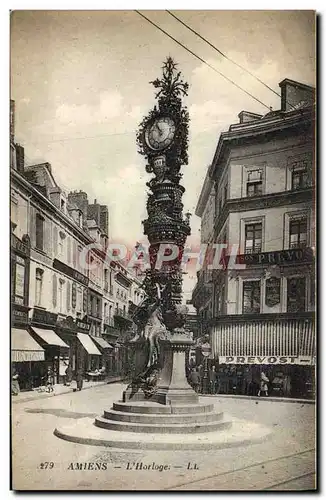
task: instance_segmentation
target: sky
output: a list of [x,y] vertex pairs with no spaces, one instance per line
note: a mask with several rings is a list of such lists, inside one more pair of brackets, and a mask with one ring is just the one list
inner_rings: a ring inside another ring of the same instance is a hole
[[[94,199],[110,208],[110,241],[126,243],[132,247],[138,241],[146,241],[140,222],[146,218],[146,183],[151,176],[145,172],[145,160],[137,153],[136,136],[138,125],[155,103],[155,89],[149,82],[160,76],[163,61],[170,55],[177,62],[184,79],[190,84],[189,95],[184,101],[190,112],[189,164],[183,167],[182,183],[187,190],[183,198],[185,211],[191,211],[192,236],[187,240],[193,245],[200,242],[200,220],[194,213],[208,166],[212,161],[220,133],[238,121],[238,113],[243,110],[265,114],[269,110],[231,84],[136,13],[130,11],[14,11],[11,17],[11,97],[16,103],[16,142],[24,145],[27,164],[49,161],[58,184],[67,192],[74,190],[86,190],[91,203]],[[279,82],[286,78],[315,86],[315,15],[313,11],[172,11],[225,54],[277,91]],[[222,73],[259,99],[268,107],[280,108],[280,98],[252,77],[227,60],[162,10],[141,12]],[[190,272],[184,279],[185,298],[189,298],[196,283],[196,276]]]

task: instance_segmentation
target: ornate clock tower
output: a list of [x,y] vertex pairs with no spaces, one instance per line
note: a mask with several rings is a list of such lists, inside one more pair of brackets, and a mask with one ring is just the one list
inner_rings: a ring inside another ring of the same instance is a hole
[[[149,249],[151,269],[149,283],[156,284],[162,292],[162,310],[165,324],[169,330],[182,325],[179,308],[177,306],[181,304],[182,284],[182,278],[180,266],[186,239],[190,232],[189,219],[183,217],[182,196],[185,190],[180,183],[182,176],[180,172],[181,166],[188,164],[188,126],[189,118],[187,109],[182,106],[182,97],[187,95],[188,85],[181,78],[181,73],[176,71],[176,65],[170,57],[164,62],[162,78],[151,82],[159,90],[156,95],[157,104],[151,112],[146,116],[141,124],[137,137],[139,152],[147,159],[146,172],[156,175],[147,185],[150,191],[148,195],[147,206],[148,218],[143,222],[144,232],[148,237],[150,245]],[[171,260],[165,261],[165,257],[170,254]],[[153,293],[153,288],[147,291],[149,295]],[[157,252],[161,252],[159,262]]]

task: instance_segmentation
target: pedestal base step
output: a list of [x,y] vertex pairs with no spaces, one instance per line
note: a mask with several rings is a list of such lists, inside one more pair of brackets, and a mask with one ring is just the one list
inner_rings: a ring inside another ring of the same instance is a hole
[[187,404],[183,405],[182,404],[174,405],[164,405],[154,402],[134,401],[120,402],[122,401],[113,403],[113,410],[117,411],[134,413],[151,414],[187,414],[185,415],[211,412],[215,409],[213,404],[201,404],[199,403],[195,405],[191,404],[192,405]]
[[199,420],[193,423],[152,423],[154,424],[146,423],[129,422],[110,420],[100,416],[95,419],[95,425],[102,428],[117,431],[140,433],[171,434],[177,434],[202,433],[211,432],[219,430],[224,430],[229,428],[233,425],[231,421],[202,422]]
[[195,424],[199,422],[204,423],[211,422],[215,422],[223,420],[223,413],[208,412],[202,413],[193,413],[189,414],[183,413],[171,413],[167,414],[165,413],[161,414],[155,413],[135,413],[119,411],[113,409],[106,411],[104,411],[103,418],[113,421],[128,422],[144,424],[156,424],[160,425],[165,424]]
[[204,433],[186,434],[140,433],[109,430],[94,426],[94,420],[90,418],[79,419],[68,425],[64,425],[54,430],[54,434],[58,437],[71,442],[83,444],[129,450],[133,449],[144,450],[148,449],[163,450],[180,450],[221,449],[252,444],[266,440],[271,433],[271,429],[256,423],[252,422],[237,420],[225,415],[226,420],[233,423],[231,427],[222,431]]

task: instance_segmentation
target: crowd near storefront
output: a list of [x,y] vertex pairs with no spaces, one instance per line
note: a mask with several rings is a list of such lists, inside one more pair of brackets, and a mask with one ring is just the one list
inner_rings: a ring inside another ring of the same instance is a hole
[[24,391],[61,384],[68,385],[75,381],[80,389],[84,380],[104,380],[111,377],[121,378],[127,369],[124,365],[125,357],[125,338],[130,328],[129,304],[139,304],[144,296],[139,279],[122,265],[108,261],[106,256],[109,234],[109,220],[108,207],[97,202],[89,203],[87,193],[74,191],[66,194],[56,182],[49,163],[26,166],[24,158],[24,148],[15,142],[14,130],[15,108],[11,100],[11,142],[10,146],[11,198],[11,338],[12,392]]
[[[281,109],[269,112],[264,116],[244,111],[239,114],[239,123],[231,125],[228,131],[221,134],[212,163],[208,170],[195,212],[201,219],[201,241],[208,246],[207,258],[202,269],[198,273],[198,280],[191,300],[196,309],[202,336],[207,333],[211,349],[211,361],[218,375],[218,391],[222,393],[282,395],[289,397],[314,397],[315,389],[316,342],[315,325],[315,274],[314,135],[315,131],[314,88],[286,79],[281,82]],[[215,243],[225,245],[217,266],[211,266]]]

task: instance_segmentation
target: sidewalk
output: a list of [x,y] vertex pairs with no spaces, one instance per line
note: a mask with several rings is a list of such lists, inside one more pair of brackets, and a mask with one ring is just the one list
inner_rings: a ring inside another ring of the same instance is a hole
[[311,404],[315,404],[315,399],[293,398],[269,396],[268,397],[243,395],[223,394],[198,394],[202,397],[228,398],[237,399],[255,400],[260,401],[282,402],[297,403]]
[[[12,396],[12,403],[26,402],[55,396],[76,391],[77,387],[75,379],[70,386],[65,386],[62,384],[56,384],[53,386],[55,390],[51,393],[47,392],[38,392],[37,390],[24,392],[20,392],[17,396]],[[119,375],[114,377],[109,377],[103,381],[84,381],[82,390],[88,389],[94,387],[102,386],[102,385],[114,383],[123,381]]]

